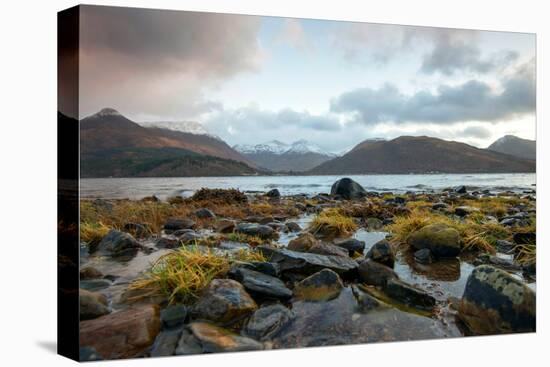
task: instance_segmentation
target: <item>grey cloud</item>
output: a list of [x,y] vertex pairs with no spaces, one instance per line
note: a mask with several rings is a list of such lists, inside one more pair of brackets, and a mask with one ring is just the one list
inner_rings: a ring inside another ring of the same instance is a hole
[[486,139],[492,136],[492,134],[490,130],[482,126],[469,126],[461,131],[458,135],[464,137],[474,138],[481,139]]
[[441,85],[435,94],[429,91],[420,91],[412,95],[406,95],[400,92],[395,86],[388,84],[379,89],[365,88],[357,89],[343,94],[331,101],[331,112],[353,114],[357,121],[367,124],[376,124],[384,122],[406,123],[411,122],[424,122],[438,124],[449,124],[468,121],[482,121],[495,123],[504,120],[509,120],[515,117],[535,112],[535,92],[534,59],[518,69],[514,74],[504,79],[501,84],[502,92],[496,92],[487,84],[483,82],[472,80],[457,86]]

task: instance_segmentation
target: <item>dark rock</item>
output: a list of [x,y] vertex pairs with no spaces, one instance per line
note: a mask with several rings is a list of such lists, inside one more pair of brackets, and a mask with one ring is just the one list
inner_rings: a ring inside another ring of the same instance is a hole
[[190,232],[194,232],[194,230],[192,229],[182,229],[178,230],[171,232],[171,235],[177,238],[178,238],[184,235],[185,234]]
[[262,252],[272,262],[278,263],[282,272],[294,272],[304,274],[312,274],[325,268],[330,269],[340,274],[348,273],[356,269],[358,266],[357,262],[348,257],[320,255],[316,254],[293,251],[286,249],[282,249],[266,246],[258,246],[258,250]]
[[373,231],[381,229],[383,225],[383,223],[380,219],[372,217],[368,218],[367,218],[365,222],[366,226],[369,231]]
[[410,285],[398,279],[389,279],[384,288],[384,292],[389,296],[409,306],[427,310],[432,309],[435,305],[435,299],[430,295],[424,291]]
[[536,331],[536,294],[520,281],[504,271],[488,265],[482,265],[475,268],[468,279],[459,309],[459,316],[474,333],[482,335],[507,333],[528,332]]
[[528,264],[522,266],[522,269],[525,274],[530,277],[535,277],[536,275],[536,262],[532,262]]
[[431,252],[428,248],[424,248],[424,249],[417,250],[414,254],[414,260],[419,263],[422,264],[430,264],[434,261],[433,260]]
[[232,233],[236,225],[236,221],[226,219],[222,219],[217,221],[216,226],[216,231],[220,233]]
[[290,222],[286,223],[287,232],[300,232],[302,229],[300,225],[298,223],[294,222]]
[[254,261],[250,262],[246,262],[238,265],[241,267],[247,268],[270,276],[277,277],[280,275],[280,268],[277,263],[267,262],[259,262]]
[[161,311],[160,316],[162,324],[165,328],[174,328],[183,325],[187,316],[187,307],[184,305],[172,305],[167,307]]
[[463,186],[459,186],[454,189],[454,192],[459,194],[463,194],[467,193],[467,189],[466,186],[462,185]]
[[91,248],[92,252],[98,252],[105,255],[118,256],[122,256],[127,255],[136,254],[138,250],[142,248],[138,241],[133,238],[130,234],[116,230],[112,229],[103,238],[98,245]]
[[334,183],[331,188],[331,195],[335,196],[339,196],[345,199],[350,200],[364,198],[367,194],[366,190],[362,186],[356,182],[349,178],[342,178]]
[[91,361],[97,361],[102,360],[101,356],[97,352],[94,347],[84,346],[79,348],[79,360],[80,362]]
[[398,278],[397,274],[390,268],[384,265],[374,261],[370,259],[368,259],[360,263],[358,268],[359,278],[361,281],[367,284],[381,287],[385,286],[389,280]]
[[280,230],[285,230],[286,228],[284,224],[285,223],[277,222],[270,222],[265,224],[275,230],[282,231]]
[[355,253],[363,254],[365,247],[365,242],[363,241],[358,240],[354,238],[347,238],[349,239],[339,240],[334,243],[336,246],[341,247],[347,250],[349,255],[350,256],[351,256]]
[[366,257],[391,268],[393,268],[395,260],[395,256],[392,248],[389,242],[384,239],[374,244],[369,250],[366,255]]
[[143,224],[130,222],[131,223],[128,223],[124,224],[123,230],[139,238],[143,238],[149,235],[150,232],[147,226]]
[[262,341],[269,340],[276,336],[278,332],[286,327],[293,320],[294,316],[293,312],[281,304],[275,304],[259,308],[253,315],[252,315],[244,329],[244,334],[249,337]]
[[360,309],[363,312],[375,309],[381,307],[383,303],[368,293],[364,291],[357,285],[354,285],[351,287]]
[[141,199],[141,201],[146,202],[160,202],[160,200],[157,196],[153,195],[149,196],[147,196]]
[[320,242],[315,244],[310,248],[308,252],[316,254],[325,255],[335,256],[348,257],[349,255],[347,250],[341,247],[336,246],[328,243],[324,243]]
[[401,196],[397,196],[393,198],[393,202],[397,204],[401,204],[401,205],[406,203],[406,198]]
[[459,216],[462,217],[463,217],[475,212],[479,212],[479,209],[473,207],[467,206],[458,206],[460,207],[456,207],[454,213]]
[[519,221],[519,220],[515,218],[510,218],[504,218],[498,223],[504,226],[515,226]]
[[269,190],[265,195],[271,198],[279,198],[281,195],[278,189],[274,188],[276,189]]
[[165,249],[163,248],[169,249],[173,249],[181,246],[180,240],[172,238],[162,237],[156,241],[155,246],[160,249]]
[[276,233],[272,228],[268,226],[255,223],[249,223],[243,222],[245,223],[239,223],[235,228],[235,232],[242,233],[252,236],[257,236],[264,239],[267,239],[276,237]]
[[156,338],[151,349],[150,356],[155,357],[170,356],[175,354],[175,351],[181,336],[182,329],[173,329],[169,330],[165,330],[159,333]]
[[201,208],[196,211],[195,210],[195,215],[197,218],[206,219],[211,219],[216,218],[216,215],[209,209],[205,208]]
[[336,298],[344,287],[342,281],[337,273],[329,269],[324,269],[306,278],[295,285],[294,292],[297,299],[308,301],[325,301]]
[[449,208],[449,205],[443,202],[439,202],[432,205],[432,210],[444,210]]
[[103,277],[103,275],[100,271],[93,267],[89,266],[88,266],[81,269],[80,270],[80,280],[98,279]]
[[407,243],[417,250],[428,248],[435,257],[453,257],[458,255],[461,249],[460,242],[460,236],[457,230],[451,227],[441,223],[436,223],[425,226],[409,235],[407,239]]
[[241,267],[237,267],[232,269],[230,273],[231,276],[242,284],[246,290],[253,294],[271,298],[288,299],[292,297],[292,291],[286,287],[284,283],[278,278],[252,270]]
[[175,355],[190,355],[199,354],[203,353],[202,345],[198,339],[187,329],[181,330],[181,335],[175,350]]
[[192,312],[195,317],[199,319],[209,320],[217,323],[228,324],[239,320],[249,315],[257,309],[256,303],[245,290],[243,286],[235,280],[225,279],[214,279],[193,307]]
[[314,235],[308,232],[306,232],[301,234],[296,238],[290,241],[287,246],[288,249],[293,251],[308,252],[314,245],[319,243],[319,239],[316,239]]
[[193,231],[190,231],[185,233],[179,237],[179,241],[184,242],[182,243],[187,243],[199,240],[203,238],[203,236]]
[[206,353],[229,352],[255,350],[259,350],[263,349],[263,345],[253,339],[234,334],[233,332],[205,322],[194,322],[190,324],[190,328],[194,335],[202,346],[202,350]]
[[84,289],[79,289],[80,316],[80,320],[87,320],[96,318],[110,313],[107,300],[105,296],[101,293],[91,292]]
[[183,229],[192,229],[195,227],[195,223],[193,220],[185,218],[169,218],[164,225],[164,229],[168,231],[175,231]]
[[513,234],[513,241],[517,244],[535,244],[536,242],[536,233],[534,232],[518,232]]

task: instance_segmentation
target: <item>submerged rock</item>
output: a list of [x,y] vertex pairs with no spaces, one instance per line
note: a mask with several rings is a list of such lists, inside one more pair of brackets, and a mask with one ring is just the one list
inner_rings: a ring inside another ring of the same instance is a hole
[[276,237],[276,233],[271,226],[254,223],[249,223],[245,222],[243,223],[239,223],[235,228],[235,232],[242,233],[252,236],[257,236],[264,239],[267,239]]
[[469,276],[459,308],[459,316],[466,324],[472,332],[483,335],[492,334],[526,332],[536,332],[536,294],[528,287],[521,282],[504,271],[488,265],[482,265],[475,268]]
[[347,250],[349,255],[350,256],[351,256],[355,253],[363,254],[365,247],[365,241],[361,241],[354,238],[347,238],[349,239],[339,240],[334,243],[335,246],[341,247]]
[[238,267],[231,270],[230,275],[244,286],[245,289],[253,294],[271,298],[288,299],[292,297],[293,292],[285,286],[285,284],[278,278],[252,270],[241,267]]
[[350,200],[363,198],[367,195],[366,191],[361,185],[349,178],[342,178],[334,183],[331,188],[331,195],[335,196],[339,196],[345,199]]
[[435,257],[453,257],[458,255],[461,249],[460,242],[460,235],[456,229],[442,223],[437,223],[433,224],[427,225],[409,235],[406,241],[407,243],[417,250],[428,248]]
[[87,320],[96,318],[110,313],[108,305],[107,298],[103,294],[95,292],[91,292],[84,289],[79,289],[79,298],[80,320]]
[[264,345],[250,338],[240,336],[220,327],[204,322],[194,322],[190,324],[190,328],[194,335],[202,346],[202,350],[207,353],[226,352],[244,351],[253,350],[262,350]]
[[111,229],[103,238],[97,245],[90,248],[91,252],[98,252],[105,255],[120,256],[135,254],[142,247],[138,241],[133,238],[130,234],[123,232],[117,230]]
[[390,268],[380,263],[376,262],[371,259],[368,259],[360,263],[358,270],[359,275],[359,279],[366,284],[380,287],[384,287],[389,280],[398,278],[397,274]]
[[392,298],[402,303],[412,307],[429,310],[435,306],[435,298],[424,291],[417,288],[398,279],[389,279],[384,288],[385,293]]
[[293,320],[294,316],[293,312],[286,307],[280,304],[275,304],[259,308],[253,315],[252,315],[244,329],[244,334],[252,338],[263,341],[268,340],[276,336],[278,332],[289,324]]
[[366,257],[391,268],[393,268],[395,260],[395,256],[392,248],[389,242],[384,239],[374,244],[369,250],[366,255]]
[[309,301],[326,301],[337,297],[344,286],[338,274],[329,269],[324,269],[306,278],[295,285],[294,292],[297,299]]

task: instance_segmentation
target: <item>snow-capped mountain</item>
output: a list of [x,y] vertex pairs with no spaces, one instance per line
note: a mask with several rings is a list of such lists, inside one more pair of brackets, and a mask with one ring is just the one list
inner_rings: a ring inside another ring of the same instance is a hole
[[148,121],[146,122],[139,122],[139,126],[140,125],[144,127],[150,127],[166,129],[170,130],[177,131],[199,135],[210,135],[208,131],[199,123],[194,121]]
[[536,158],[536,142],[532,140],[523,139],[512,135],[505,135],[494,142],[486,149],[498,152],[526,159],[535,160]]
[[287,171],[305,171],[337,156],[326,151],[317,145],[306,140],[299,140],[291,144],[287,144],[277,140],[271,141],[255,145],[236,145],[233,148],[260,166],[276,172]]

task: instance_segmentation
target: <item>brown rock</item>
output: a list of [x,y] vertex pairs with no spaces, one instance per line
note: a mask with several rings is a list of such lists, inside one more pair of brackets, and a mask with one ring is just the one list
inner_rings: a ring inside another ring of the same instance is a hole
[[289,242],[287,248],[290,250],[304,252],[308,252],[312,246],[314,246],[320,242],[310,233],[306,232],[294,239]]

